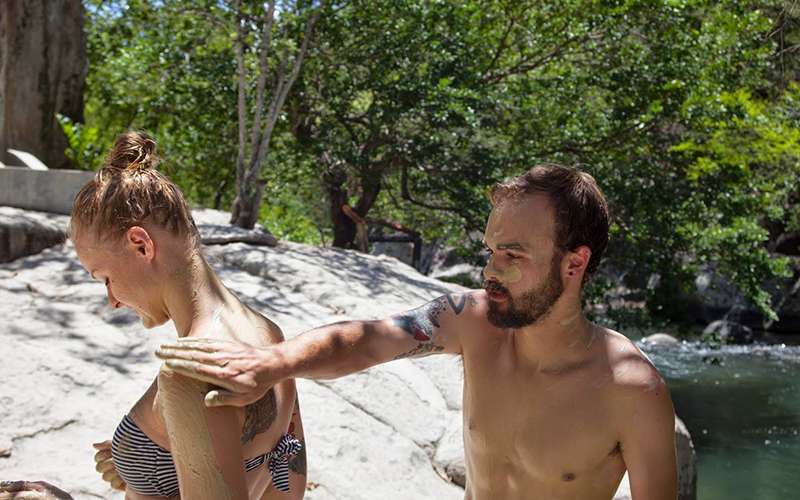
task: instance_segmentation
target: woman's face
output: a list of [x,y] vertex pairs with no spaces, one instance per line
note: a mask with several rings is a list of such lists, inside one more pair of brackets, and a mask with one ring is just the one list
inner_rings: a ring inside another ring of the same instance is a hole
[[153,263],[155,247],[144,228],[132,227],[116,241],[99,241],[91,231],[74,231],[72,239],[80,262],[93,278],[105,284],[110,307],[114,308],[125,307],[130,308],[139,315],[145,328],[151,328],[162,324],[170,319],[163,302],[161,291]]

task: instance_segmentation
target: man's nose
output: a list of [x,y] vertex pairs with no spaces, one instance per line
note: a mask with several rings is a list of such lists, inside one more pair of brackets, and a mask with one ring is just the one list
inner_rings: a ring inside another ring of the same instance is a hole
[[496,260],[494,256],[490,256],[486,265],[483,270],[483,275],[486,280],[494,279],[500,282],[499,278],[501,271],[497,269],[496,264]]

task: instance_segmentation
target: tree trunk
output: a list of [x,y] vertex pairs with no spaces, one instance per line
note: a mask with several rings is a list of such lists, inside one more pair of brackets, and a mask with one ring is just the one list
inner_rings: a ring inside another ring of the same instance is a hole
[[355,223],[343,212],[342,207],[349,203],[347,190],[344,185],[347,178],[346,173],[341,165],[329,165],[330,160],[327,157],[327,155],[323,155],[322,163],[327,166],[322,176],[323,186],[328,196],[331,221],[333,227],[334,237],[332,245],[339,248],[353,248],[357,230]]
[[232,205],[230,223],[239,227],[246,229],[253,229],[258,220],[259,210],[263,196],[265,184],[263,181],[259,181],[256,185],[254,190],[250,190],[240,189]]
[[84,11],[80,0],[0,0],[0,161],[8,162],[7,148],[19,149],[33,154],[51,168],[69,168],[70,164],[64,153],[67,141],[56,119],[56,113],[60,113],[77,122],[83,122],[83,91],[86,72],[86,38],[83,31]]
[[[341,164],[330,165],[330,159],[324,154],[321,164],[328,165],[322,177],[324,188],[328,195],[330,213],[334,234],[333,247],[365,250],[357,244],[358,228],[352,217],[348,216],[342,208],[349,205],[349,197],[345,184],[347,180],[347,173]],[[369,211],[376,201],[381,188],[382,171],[381,167],[370,167],[360,170],[360,177],[361,193],[358,201],[353,210],[358,217],[365,219]]]

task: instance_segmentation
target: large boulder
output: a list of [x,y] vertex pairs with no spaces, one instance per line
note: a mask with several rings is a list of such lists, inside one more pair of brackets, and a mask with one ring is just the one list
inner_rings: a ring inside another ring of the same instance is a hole
[[793,272],[792,277],[778,280],[766,281],[760,284],[771,296],[771,303],[779,319],[775,321],[768,321],[761,312],[740,293],[738,289],[710,266],[706,267],[699,272],[695,280],[695,292],[687,297],[689,318],[701,323],[710,324],[717,320],[725,320],[742,325],[754,331],[764,330],[779,334],[794,334],[800,331],[800,256],[777,255],[790,259]]
[[64,242],[69,218],[66,216],[40,212],[35,212],[0,206],[0,263],[9,262],[21,257],[38,253],[47,248]]
[[84,11],[80,0],[2,0],[0,4],[0,161],[8,164],[11,160],[6,151],[11,148],[31,153],[51,168],[69,168],[69,162],[64,153],[68,143],[55,117],[58,112],[76,121],[83,121],[83,89],[87,70],[86,39],[83,29]]
[[744,325],[724,319],[714,321],[705,327],[703,334],[704,341],[717,341],[726,344],[744,345],[751,344],[759,337],[751,328]]

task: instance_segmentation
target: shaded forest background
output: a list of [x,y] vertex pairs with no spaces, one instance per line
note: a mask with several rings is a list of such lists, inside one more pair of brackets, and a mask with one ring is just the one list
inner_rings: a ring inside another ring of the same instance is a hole
[[166,160],[162,168],[195,204],[232,210],[237,225],[261,224],[280,238],[364,250],[358,222],[364,220],[373,232],[391,226],[430,242],[458,248],[466,260],[480,261],[480,236],[489,208],[486,190],[493,183],[546,160],[579,166],[596,176],[613,208],[612,240],[602,274],[592,285],[586,300],[602,303],[621,280],[643,308],[618,307],[617,317],[642,322],[685,319],[687,298],[696,293],[697,276],[708,269],[736,287],[765,320],[775,319],[780,299],[772,285],[791,286],[800,276],[796,256],[800,255],[800,1],[461,1],[381,0],[265,2],[205,0],[84,0],[89,63],[83,124],[59,118],[70,143],[68,155],[77,168],[96,169],[117,133],[133,128],[153,133]]

